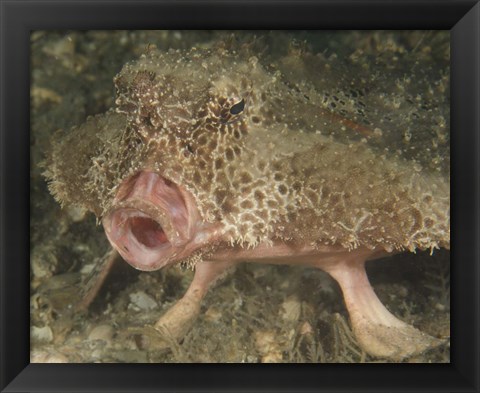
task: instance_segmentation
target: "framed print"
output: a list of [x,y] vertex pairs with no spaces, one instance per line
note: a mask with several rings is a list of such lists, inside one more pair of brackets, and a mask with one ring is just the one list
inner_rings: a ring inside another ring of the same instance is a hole
[[5,22],[2,32],[2,269],[2,391],[81,391],[104,390],[160,391],[421,389],[478,390],[478,216],[478,79],[479,7],[475,2],[388,3],[252,2],[46,3],[1,3]]

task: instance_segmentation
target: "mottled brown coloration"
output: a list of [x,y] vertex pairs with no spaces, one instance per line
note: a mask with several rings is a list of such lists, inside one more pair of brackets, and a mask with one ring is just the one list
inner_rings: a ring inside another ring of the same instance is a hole
[[393,41],[390,36],[358,41],[358,48],[345,57],[310,52],[292,45],[275,54],[260,42],[215,44],[210,47],[162,52],[152,48],[138,60],[126,65],[114,79],[117,92],[116,108],[94,117],[61,138],[56,137],[47,172],[51,191],[62,204],[76,204],[93,211],[100,219],[117,208],[114,203],[123,182],[142,171],[159,174],[167,181],[180,186],[192,196],[202,222],[218,225],[215,240],[183,260],[193,264],[229,247],[260,249],[282,243],[321,253],[328,247],[373,255],[403,250],[450,248],[448,36],[444,33],[430,35],[431,47],[426,39],[419,50],[406,34],[403,44]]
[[[401,47],[379,55],[374,66],[362,58],[346,61],[298,52],[276,60],[275,70],[268,69],[248,51],[237,53],[220,48],[162,53],[152,50],[138,61],[127,65],[115,79],[117,90],[116,110],[93,118],[63,139],[54,148],[51,170],[51,189],[61,202],[79,204],[93,211],[100,217],[108,210],[115,191],[122,180],[142,169],[148,168],[185,187],[196,197],[203,218],[208,221],[219,220],[224,222],[232,241],[251,246],[272,238],[343,245],[348,248],[383,246],[386,250],[449,247],[448,96],[442,92],[448,90],[448,69],[436,70],[428,61],[418,73],[383,75],[378,73],[398,56],[405,70],[417,59]],[[413,128],[419,140],[426,139],[424,134],[445,136],[430,140],[427,146],[400,141],[391,142],[407,128]],[[418,94],[433,107],[414,122],[409,119],[423,108],[408,100]],[[245,109],[239,116],[231,115],[227,109],[242,99],[247,101]],[[363,119],[359,108],[368,105],[369,114]],[[332,106],[334,102],[343,107],[343,113]],[[381,136],[374,133],[379,127],[383,128]],[[393,118],[388,125],[383,119],[388,116]],[[359,127],[365,130],[365,140]]]

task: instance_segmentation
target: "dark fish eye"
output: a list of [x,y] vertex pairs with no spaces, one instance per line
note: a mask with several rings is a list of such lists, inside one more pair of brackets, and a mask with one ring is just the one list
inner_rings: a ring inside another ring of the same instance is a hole
[[240,113],[244,110],[245,106],[245,101],[243,98],[241,101],[233,105],[230,109],[230,114],[235,115],[239,114]]

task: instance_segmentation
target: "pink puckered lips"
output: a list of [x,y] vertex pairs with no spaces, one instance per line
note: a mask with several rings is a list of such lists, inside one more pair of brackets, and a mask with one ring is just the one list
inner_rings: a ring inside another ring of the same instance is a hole
[[124,181],[120,186],[111,208],[103,220],[105,231],[110,242],[126,261],[137,269],[149,271],[158,269],[164,266],[173,259],[177,259],[187,249],[192,250],[187,245],[191,243],[195,228],[198,221],[198,215],[190,195],[172,182],[153,172],[142,171]]

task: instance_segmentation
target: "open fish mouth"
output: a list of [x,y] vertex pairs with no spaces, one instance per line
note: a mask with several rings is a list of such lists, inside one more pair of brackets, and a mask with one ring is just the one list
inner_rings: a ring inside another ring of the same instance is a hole
[[124,181],[120,186],[111,208],[102,221],[109,241],[125,260],[137,269],[149,271],[158,269],[182,256],[193,234],[195,216],[189,209],[190,205],[186,199],[185,193],[174,183],[153,172],[142,171]]
[[169,244],[168,240],[165,233],[159,223],[147,216],[143,216],[137,213],[128,220],[130,220],[129,224],[133,235],[138,242],[148,248],[154,248],[162,247]]

